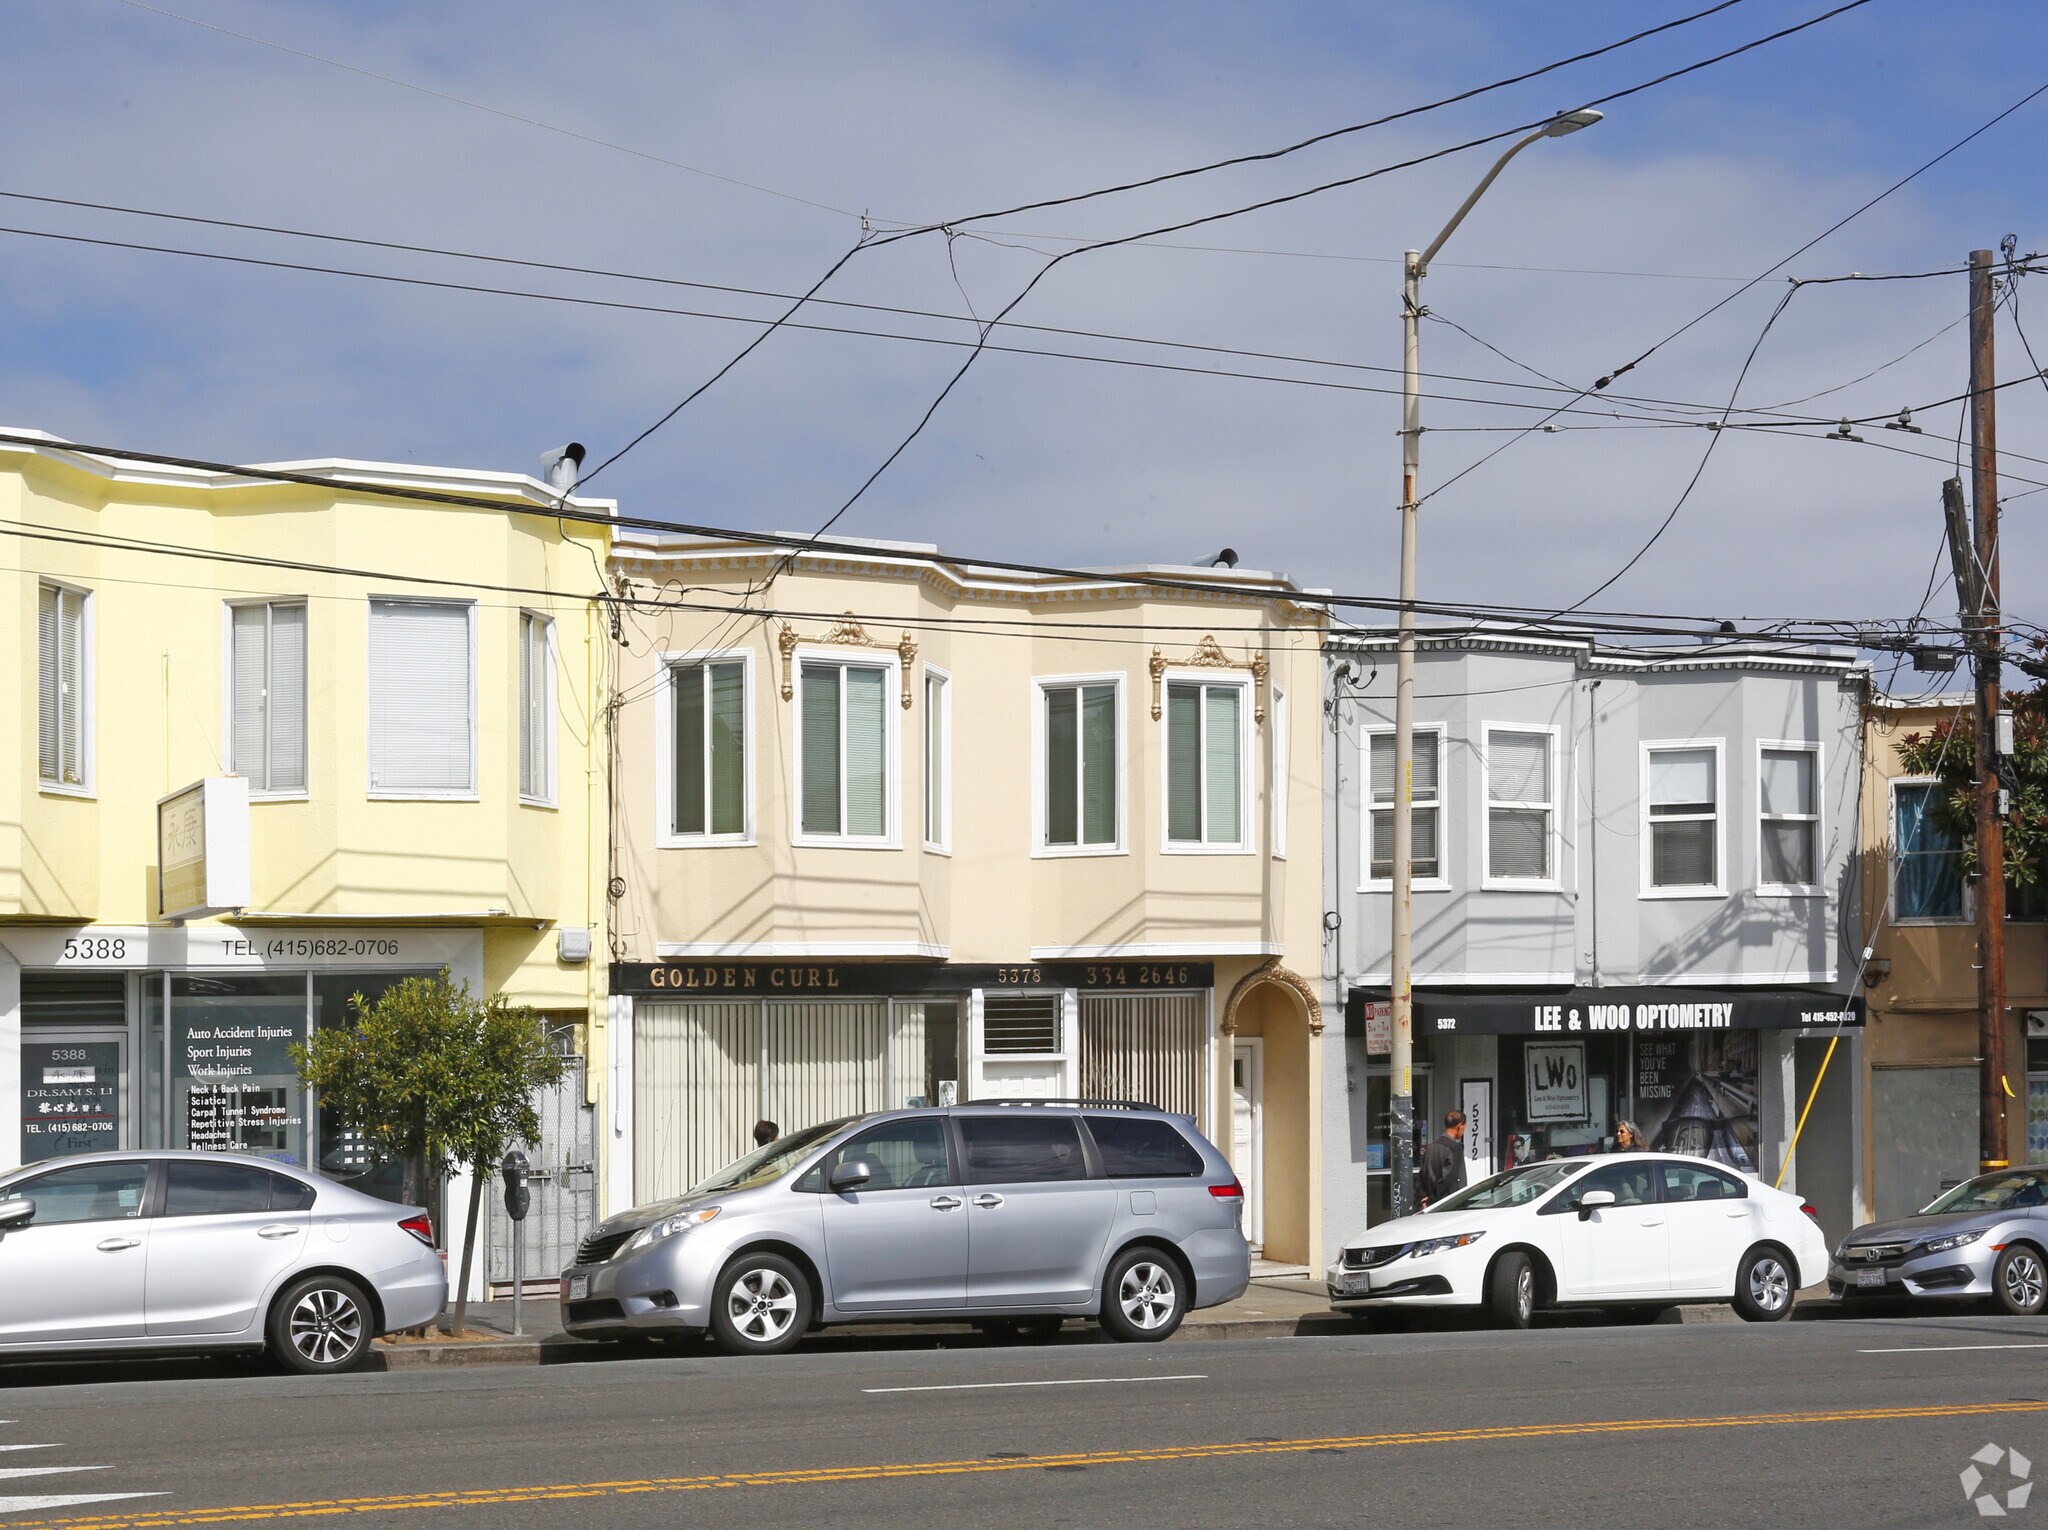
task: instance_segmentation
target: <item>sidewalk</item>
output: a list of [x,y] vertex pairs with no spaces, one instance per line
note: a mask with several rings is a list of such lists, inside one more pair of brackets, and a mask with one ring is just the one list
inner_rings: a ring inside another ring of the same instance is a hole
[[[513,1304],[509,1299],[469,1305],[465,1326],[497,1336],[490,1340],[376,1346],[386,1371],[442,1366],[519,1365],[598,1362],[628,1353],[619,1346],[578,1340],[563,1333],[557,1300],[529,1295],[522,1304],[523,1337],[512,1338]],[[1347,1316],[1331,1311],[1320,1281],[1299,1277],[1256,1278],[1241,1298],[1189,1314],[1171,1342],[1341,1335],[1362,1331]],[[965,1323],[910,1324],[833,1328],[806,1341],[806,1348],[914,1347],[984,1347],[994,1343]],[[1726,1304],[1689,1304],[1676,1307],[1659,1321],[1687,1323],[1734,1323],[1742,1321]],[[1793,1316],[1798,1322],[1834,1316],[1823,1287],[1799,1295]],[[1406,1318],[1419,1327],[1442,1323],[1465,1328],[1473,1321],[1464,1313],[1437,1318],[1417,1310]],[[1071,1320],[1061,1342],[1093,1342],[1100,1336],[1091,1324]],[[1562,1314],[1540,1321],[1594,1323],[1607,1321],[1597,1309],[1584,1314]],[[645,1353],[663,1353],[652,1345]]]

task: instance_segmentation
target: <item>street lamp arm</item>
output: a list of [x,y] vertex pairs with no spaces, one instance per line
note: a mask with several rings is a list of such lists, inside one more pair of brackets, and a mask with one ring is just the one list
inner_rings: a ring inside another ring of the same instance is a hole
[[1439,234],[1423,251],[1415,263],[1416,277],[1426,275],[1430,262],[1513,157],[1530,145],[1550,134],[1547,126],[1536,130],[1516,142],[1503,153],[1459,207]]

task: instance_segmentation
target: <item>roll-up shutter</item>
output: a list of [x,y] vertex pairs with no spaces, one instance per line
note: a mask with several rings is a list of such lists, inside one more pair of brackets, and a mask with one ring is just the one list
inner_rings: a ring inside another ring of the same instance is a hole
[[641,1001],[634,1006],[635,1198],[646,1203],[677,1195],[753,1147],[751,1131],[760,1110],[760,1005],[748,1001],[664,1004]]
[[370,708],[370,788],[382,792],[466,793],[476,789],[472,743],[472,648],[469,607],[465,604],[372,600],[369,655]]
[[1084,1098],[1138,1100],[1201,1120],[1202,1082],[1206,1033],[1206,1000],[1204,994],[1106,995],[1080,994],[1079,1050],[1081,1093]]

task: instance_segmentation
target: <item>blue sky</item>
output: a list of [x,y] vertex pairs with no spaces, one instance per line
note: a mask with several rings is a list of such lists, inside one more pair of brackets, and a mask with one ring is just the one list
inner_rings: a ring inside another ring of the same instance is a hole
[[[1503,76],[1701,7],[1632,0],[1349,5],[289,5],[267,0],[170,0],[164,10],[424,87],[415,91],[115,0],[16,0],[0,129],[15,148],[0,188],[784,291],[805,288],[855,240],[858,213],[934,221],[1263,148]],[[605,456],[718,368],[753,332],[736,324],[391,287],[0,235],[0,420],[82,438],[234,460],[345,456],[514,469],[571,435]],[[1684,321],[2048,78],[2048,12],[2035,4],[1874,1],[1817,29],[1615,105],[1599,128],[1525,153],[1440,256],[1425,293],[1431,308],[1536,371],[1582,385]],[[1224,545],[1311,582],[1382,594],[1394,585],[1398,402],[1392,395],[989,354],[840,530],[1053,562],[1179,561]],[[1015,319],[1378,367],[1399,364],[1398,253],[1430,238],[1491,158],[1478,150],[1283,208],[1062,263]],[[1670,533],[1598,606],[1720,614],[1906,615],[1918,606],[1937,543],[1941,464],[1866,445],[1744,434],[1726,439]],[[785,332],[598,482],[633,514],[811,530],[889,453],[957,363],[957,352],[881,339]],[[1056,251],[1363,172],[1602,95],[1828,8],[1748,0],[1719,15],[1564,73],[1277,161],[997,224],[952,247],[932,237],[857,256],[826,294],[958,315],[997,309]],[[1529,437],[1428,502],[1422,589],[1441,598],[1564,604],[1606,579],[1662,520],[1705,447],[1706,432],[1584,417],[1587,428]],[[1813,412],[1868,414],[1961,391],[1964,339],[1962,279],[1802,288],[1759,351],[1740,401],[1774,405],[1840,385],[1930,340],[1870,381],[1814,401]],[[2013,232],[2023,252],[2048,246],[2047,96],[1794,263],[1798,276],[1936,268]],[[771,303],[175,226],[17,201],[0,204],[6,225],[756,315]],[[1659,353],[1627,380],[1638,395],[1719,405],[1786,283],[1773,278]],[[1497,446],[1539,393],[1433,383],[1493,403],[1429,403],[1425,489]],[[2048,495],[2017,497],[2048,465],[2012,460],[2007,604],[2026,616]],[[1424,367],[1465,378],[1536,381],[1445,324],[1426,327]],[[2048,386],[2001,396],[2003,447],[2048,460]],[[1390,388],[1390,374],[1180,354],[1186,363]],[[2048,273],[2020,286],[2021,318],[2048,361]],[[819,321],[962,335],[968,325],[819,310]],[[1952,454],[1953,407],[1924,416],[1912,449]],[[641,151],[638,156],[436,98],[430,90]],[[2024,366],[2010,323],[1999,332],[2002,376]]]

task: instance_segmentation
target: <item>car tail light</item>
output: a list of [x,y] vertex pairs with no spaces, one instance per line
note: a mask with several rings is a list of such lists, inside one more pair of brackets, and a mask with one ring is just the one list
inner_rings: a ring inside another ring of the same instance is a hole
[[1801,1203],[1800,1210],[1819,1226],[1820,1216],[1816,1207],[1809,1203]]
[[1227,1184],[1213,1184],[1208,1187],[1210,1195],[1220,1200],[1241,1200],[1244,1195],[1243,1186],[1234,1176]]
[[433,1247],[432,1226],[428,1216],[422,1214],[404,1219],[398,1224],[400,1228],[412,1235],[428,1247]]

